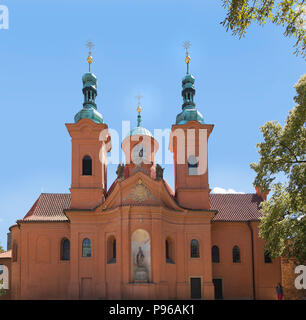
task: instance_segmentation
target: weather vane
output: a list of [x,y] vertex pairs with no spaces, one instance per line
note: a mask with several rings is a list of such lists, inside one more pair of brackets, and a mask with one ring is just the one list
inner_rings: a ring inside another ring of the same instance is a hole
[[91,67],[90,69],[91,64],[93,61],[92,55],[91,57],[92,51],[91,53],[92,47],[93,49],[95,45],[94,44],[92,41],[87,41],[86,46],[87,47],[89,48],[88,56],[87,61],[89,65],[89,72],[91,72]]
[[183,47],[184,47],[186,52],[186,56],[185,61],[187,65],[187,74],[189,74],[189,63],[191,59],[189,55],[188,49],[189,49],[191,45],[190,41],[186,41],[183,43]]

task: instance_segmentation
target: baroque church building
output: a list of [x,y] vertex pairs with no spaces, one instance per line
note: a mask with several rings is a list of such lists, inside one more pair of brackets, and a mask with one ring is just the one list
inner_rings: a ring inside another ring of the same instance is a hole
[[95,101],[97,94],[97,78],[90,70],[92,56],[88,55],[89,71],[82,77],[84,100],[83,107],[76,115],[73,123],[66,124],[72,146],[72,168],[70,194],[42,193],[27,214],[10,227],[12,250],[0,255],[0,264],[6,262],[9,273],[9,290],[11,299],[275,299],[275,286],[281,279],[280,259],[271,259],[264,249],[264,241],[257,235],[261,214],[259,204],[267,197],[257,188],[253,194],[211,194],[208,180],[207,147],[214,125],[205,123],[194,102],[195,91],[194,84],[195,79],[189,72],[190,56],[186,53],[187,72],[182,81],[183,107],[172,126],[169,149],[173,153],[175,185],[173,190],[163,178],[163,170],[154,159],[159,146],[152,133],[141,125],[141,108],[139,104],[137,125],[122,142],[121,146],[125,154],[126,163],[118,165],[116,180],[107,188],[107,155],[111,148],[111,138],[107,125],[98,111]]

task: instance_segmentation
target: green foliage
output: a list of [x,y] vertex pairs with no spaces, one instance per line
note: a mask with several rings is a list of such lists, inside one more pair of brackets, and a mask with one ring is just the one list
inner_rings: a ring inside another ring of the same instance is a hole
[[2,246],[0,244],[0,253],[3,252],[4,252],[4,250]]
[[0,289],[0,296],[2,296],[6,295],[7,291],[5,289],[1,288]]
[[306,75],[303,75],[295,86],[298,95],[294,99],[296,106],[290,111],[284,127],[275,121],[266,123],[261,129],[265,141],[256,145],[259,149],[260,159],[260,163],[252,163],[251,167],[257,174],[254,181],[254,185],[262,187],[263,191],[273,188],[273,194],[269,200],[262,203],[262,208],[263,216],[260,226],[260,236],[266,240],[266,249],[270,252],[272,257],[281,256],[294,257],[301,263],[306,262],[306,190],[305,186],[306,178],[306,129],[305,125],[306,121]]
[[227,32],[230,29],[234,35],[239,35],[240,38],[245,35],[247,29],[253,20],[263,26],[268,21],[286,28],[285,29],[284,36],[292,36],[296,38],[296,42],[295,45],[296,49],[294,53],[301,56],[306,57],[306,23],[305,19],[306,13],[306,0],[255,0],[251,1],[247,0],[223,0],[223,6],[227,11],[227,16],[221,24],[226,27]]

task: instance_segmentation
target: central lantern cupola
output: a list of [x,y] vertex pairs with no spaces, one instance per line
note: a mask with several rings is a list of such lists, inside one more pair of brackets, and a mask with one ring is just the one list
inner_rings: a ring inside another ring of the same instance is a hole
[[147,174],[153,178],[155,178],[155,155],[158,150],[158,142],[154,138],[151,132],[147,129],[141,126],[142,119],[141,114],[142,109],[139,101],[138,103],[137,112],[138,112],[137,121],[137,126],[131,130],[127,136],[122,143],[122,148],[125,154],[126,162],[125,170],[124,174],[125,178],[130,176],[139,171]]

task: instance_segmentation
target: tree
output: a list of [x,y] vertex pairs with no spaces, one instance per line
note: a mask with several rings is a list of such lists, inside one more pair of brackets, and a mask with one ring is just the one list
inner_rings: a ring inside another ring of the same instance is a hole
[[260,223],[259,234],[266,242],[266,248],[270,253],[273,258],[279,256],[294,257],[299,262],[303,264],[306,260],[306,190],[305,186],[306,178],[306,103],[306,74],[301,77],[299,81],[295,86],[297,94],[294,98],[296,105],[290,112],[283,127],[275,121],[266,123],[261,129],[265,141],[256,145],[259,149],[260,159],[259,163],[252,163],[251,167],[257,174],[254,181],[254,185],[262,188],[263,192],[272,188],[273,194],[269,200],[262,202],[262,208],[263,216]]
[[296,38],[295,48],[296,46],[295,54],[300,55],[305,58],[306,56],[306,0],[255,0],[251,1],[247,0],[223,0],[223,6],[227,11],[226,18],[220,23],[225,26],[227,31],[230,29],[234,35],[239,35],[240,38],[245,35],[247,29],[253,20],[263,26],[268,20],[274,24],[283,26],[285,29],[284,36],[292,36]]
[[2,246],[0,244],[0,253],[3,252],[4,252],[4,250]]

